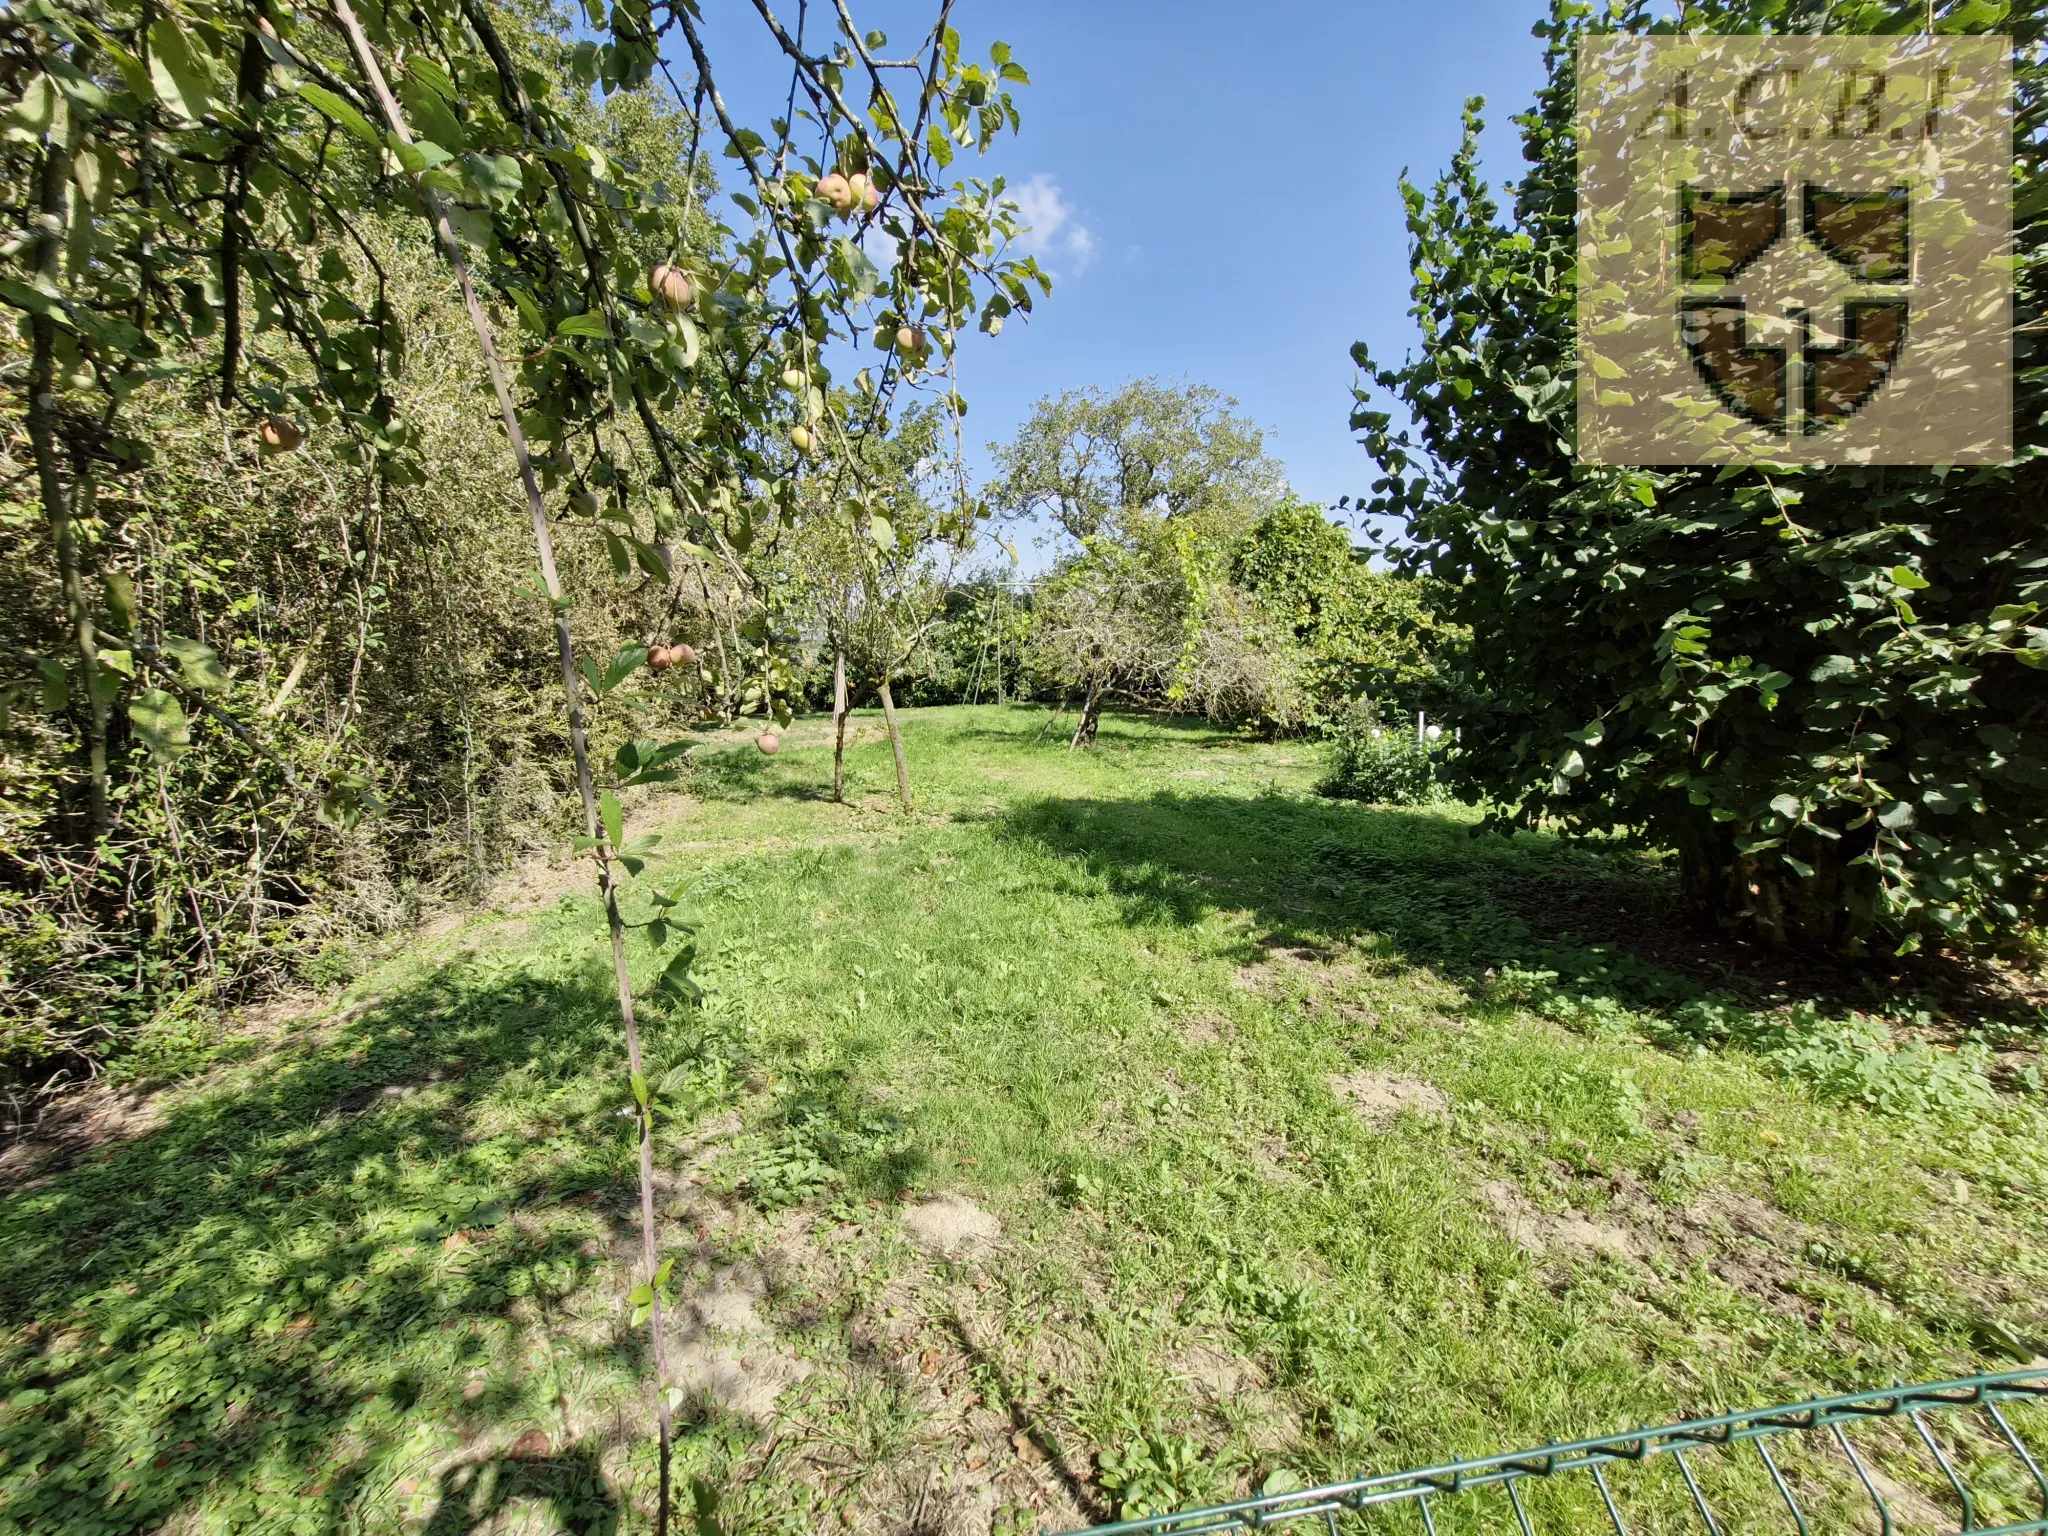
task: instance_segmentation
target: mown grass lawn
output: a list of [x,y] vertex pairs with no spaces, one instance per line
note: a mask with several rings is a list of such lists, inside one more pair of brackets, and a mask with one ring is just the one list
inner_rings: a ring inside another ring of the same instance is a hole
[[[919,810],[895,813],[887,747],[869,720],[850,756],[855,805],[831,805],[823,726],[802,722],[777,758],[707,742],[687,783],[634,810],[665,842],[647,880],[683,890],[709,996],[697,1010],[650,1003],[649,1045],[674,1107],[661,1140],[662,1248],[678,1259],[673,1374],[688,1395],[676,1452],[686,1531],[1022,1531],[1362,1469],[1387,1470],[1731,1407],[2000,1368],[2048,1350],[2048,1108],[2040,1093],[2041,1018],[2019,1007],[1962,1031],[1925,998],[1891,999],[1896,1040],[1825,987],[1812,999],[1560,927],[1604,912],[1642,933],[1661,884],[1640,861],[1536,838],[1474,840],[1467,812],[1382,810],[1316,798],[1314,746],[1254,744],[1181,721],[1111,718],[1091,754],[1033,741],[1042,709],[912,711],[908,731]],[[645,1530],[655,1464],[643,1334],[627,1326],[637,1247],[630,1124],[599,909],[582,872],[536,866],[493,908],[429,930],[335,995],[250,1025],[97,1151],[18,1181],[0,1204],[0,1529],[52,1532]],[[1702,1464],[1735,1529],[1773,1529],[1756,1467]],[[1820,1508],[1847,1509],[1847,1467],[1817,1448],[1790,1451],[1790,1475]],[[1640,1529],[1678,1529],[1672,1478],[1649,1473],[1628,1491]],[[1508,1529],[1505,1501],[1438,1506],[1447,1529]],[[1536,1490],[1539,1519],[1584,1519],[1592,1488]],[[1993,1514],[2030,1491],[1986,1464]],[[1941,1486],[1899,1462],[1902,1493]],[[1987,1448],[1958,1429],[1953,1454],[1972,1462]]]

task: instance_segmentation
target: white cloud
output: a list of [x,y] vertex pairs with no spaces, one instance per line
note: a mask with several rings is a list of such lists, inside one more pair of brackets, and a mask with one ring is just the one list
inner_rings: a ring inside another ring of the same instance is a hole
[[1090,230],[1076,221],[1073,207],[1068,203],[1056,181],[1048,173],[1039,173],[1022,185],[1010,188],[1007,195],[1019,205],[1020,222],[1029,227],[1015,242],[1022,251],[1048,261],[1056,259],[1070,263],[1076,272],[1092,263],[1099,244]]

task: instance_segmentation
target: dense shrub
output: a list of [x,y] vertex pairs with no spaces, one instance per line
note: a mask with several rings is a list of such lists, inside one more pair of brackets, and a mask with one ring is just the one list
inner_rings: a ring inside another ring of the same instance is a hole
[[[1530,168],[1504,212],[1478,174],[1477,113],[1450,171],[1429,191],[1405,185],[1422,352],[1404,368],[1378,369],[1361,346],[1354,355],[1416,428],[1405,432],[1363,392],[1354,418],[1382,472],[1368,510],[1407,518],[1413,571],[1436,578],[1446,617],[1469,625],[1474,642],[1458,654],[1461,791],[1495,805],[1499,825],[1638,833],[1677,851],[1694,909],[1778,945],[1847,951],[1939,940],[2014,941],[2048,917],[2048,579],[2048,370],[2041,366],[2040,316],[2048,296],[2048,85],[2038,8],[2015,7],[2016,452],[2011,465],[1970,469],[1846,466],[1774,473],[1758,468],[1635,470],[1575,464],[1575,48],[1586,33],[1671,29],[1638,2],[1598,15],[1577,0],[1555,0],[1546,23],[1548,80],[1519,123]],[[1764,0],[1716,0],[1686,7],[1685,29],[1702,32],[1917,32],[1925,22],[1920,0],[1847,0],[1826,8]],[[2004,6],[1951,7],[1945,31],[2005,30]]]
[[1417,805],[1433,799],[1438,794],[1432,749],[1408,731],[1384,721],[1377,706],[1368,698],[1353,701],[1329,731],[1333,765],[1321,788],[1326,795],[1388,805]]
[[1372,568],[1367,550],[1353,545],[1347,532],[1315,505],[1290,496],[1259,520],[1231,553],[1230,579],[1253,595],[1292,641],[1297,654],[1302,713],[1312,726],[1334,723],[1354,696],[1366,691],[1397,711],[1424,708],[1437,713],[1445,700],[1445,669],[1461,643],[1462,632],[1436,615],[1431,584]]

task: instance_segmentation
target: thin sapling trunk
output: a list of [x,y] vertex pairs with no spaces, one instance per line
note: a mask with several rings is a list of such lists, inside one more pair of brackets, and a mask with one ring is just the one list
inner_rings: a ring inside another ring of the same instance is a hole
[[892,748],[901,805],[906,811],[912,807],[912,794],[901,733],[892,697],[890,680],[885,674],[880,681],[878,691]]
[[833,776],[833,798],[836,803],[844,803],[844,780],[843,763],[849,700],[846,678],[844,643],[835,643],[833,683],[833,705],[835,738]]
[[[615,863],[600,818],[583,717],[579,679],[545,505],[488,317],[476,294],[465,257],[437,193],[422,179],[417,185],[458,284],[488,370],[525,493],[546,592],[550,600],[563,681],[572,752],[587,831],[604,861],[602,882],[619,1009],[635,1082],[644,1082],[644,1069],[625,951]],[[651,1101],[637,1094],[642,1255],[651,1302],[648,1318],[655,1371],[659,1448],[658,1531],[667,1531],[670,1514],[671,1415],[668,1400],[663,1316],[657,1279],[658,1259],[653,1190]],[[333,7],[392,133],[408,145],[413,138],[349,0],[333,0]]]
[[[86,502],[86,467],[75,464],[71,487],[65,484],[56,416],[56,321],[48,312],[31,315],[31,355],[26,416],[40,494],[49,527],[83,685],[89,774],[90,829],[95,841],[106,831],[110,817],[106,745],[108,712],[100,677],[96,630],[81,571],[74,514]],[[45,286],[55,291],[64,231],[69,225],[69,196],[75,152],[76,119],[71,117],[61,135],[50,135],[42,162],[38,202],[42,229],[37,238],[36,269]]]

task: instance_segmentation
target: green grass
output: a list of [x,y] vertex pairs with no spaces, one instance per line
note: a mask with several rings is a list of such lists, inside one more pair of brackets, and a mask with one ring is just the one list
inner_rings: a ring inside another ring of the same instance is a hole
[[[1043,711],[981,707],[910,714],[917,813],[893,813],[888,750],[868,720],[849,757],[855,805],[830,805],[822,727],[800,722],[777,759],[712,743],[683,788],[630,808],[666,851],[646,879],[685,890],[709,997],[699,1010],[649,1003],[648,1051],[673,1085],[660,1151],[664,1251],[676,1257],[686,1363],[781,1395],[770,1412],[696,1401],[682,1415],[676,1460],[688,1530],[1021,1530],[1253,1489],[1270,1477],[1393,1469],[1728,1407],[2008,1366],[2048,1347],[2048,1117],[2020,1058],[1890,1044],[1838,1005],[1770,1012],[1533,917],[1554,891],[1655,895],[1656,880],[1627,858],[1537,838],[1474,840],[1461,810],[1390,811],[1317,799],[1312,744],[1257,745],[1181,721],[1111,718],[1089,755],[1032,742]],[[332,998],[224,1043],[205,1070],[160,1095],[153,1123],[0,1203],[0,1528],[48,1532],[644,1530],[654,1468],[644,1335],[627,1326],[638,1250],[628,1101],[597,902],[579,871],[536,868],[496,908],[429,931]],[[901,1213],[935,1192],[960,1195],[1001,1222],[1000,1239],[947,1257],[920,1243]],[[1671,1480],[1647,1475],[1634,1495],[1645,1529],[1676,1528]],[[1793,1473],[1822,1505],[1842,1492],[1844,1468],[1795,1449]],[[1763,1508],[1757,1476],[1705,1466],[1731,1511]],[[1438,1508],[1446,1528],[1506,1530],[1507,1508]],[[1535,1503],[1573,1519],[1593,1492],[1557,1487]]]

